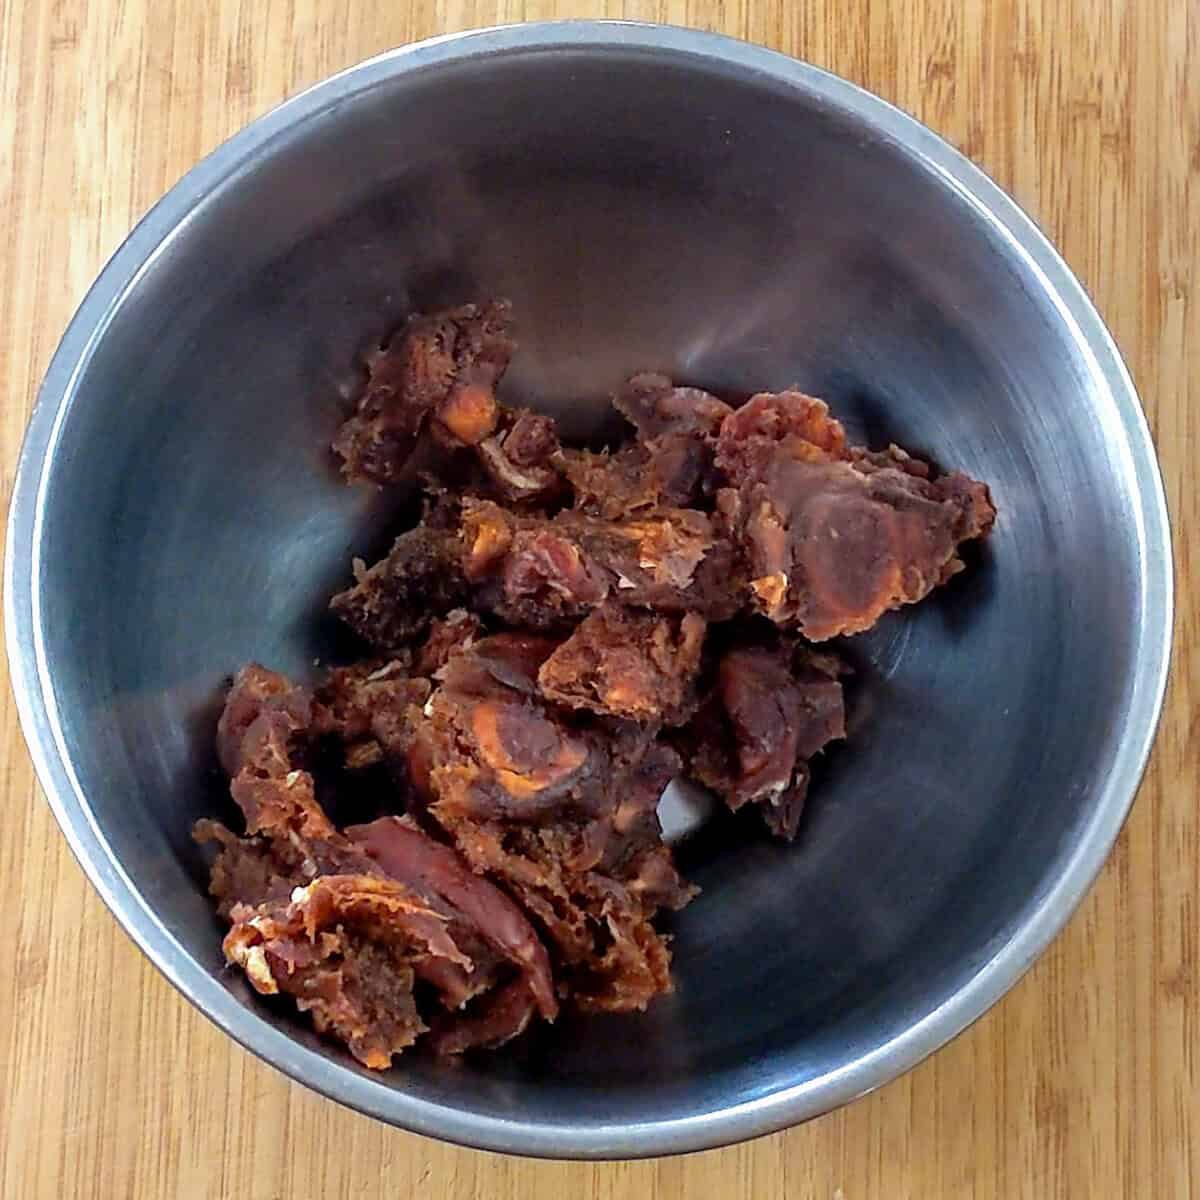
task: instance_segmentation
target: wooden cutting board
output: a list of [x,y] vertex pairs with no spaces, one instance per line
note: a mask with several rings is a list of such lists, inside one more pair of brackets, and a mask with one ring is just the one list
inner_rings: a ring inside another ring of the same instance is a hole
[[0,850],[0,1193],[3,1197],[312,1198],[370,1195],[463,1200],[674,1200],[747,1196],[824,1200],[1137,1196],[1176,1200],[1200,1194],[1200,829],[1195,781],[1200,609],[1191,572],[1198,500],[1193,456],[1200,410],[1200,6],[1180,0],[434,0],[0,0],[0,464],[6,501],[20,440],[39,379],[75,304],[132,224],[191,164],[254,116],[325,75],[412,39],[489,23],[567,16],[639,17],[721,30],[801,56],[861,83],[929,123],[991,173],[1039,220],[1091,291],[1133,368],[1161,451],[1176,534],[1180,596],[1173,686],[1150,774],[1110,864],[1068,928],[1028,977],[977,1026],[914,1072],[871,1097],[805,1127],[727,1150],[653,1162],[595,1165],[540,1163],[460,1150],[373,1124],[294,1085],[228,1041],[148,966],[85,883],[35,786],[7,686],[0,691],[3,757]]

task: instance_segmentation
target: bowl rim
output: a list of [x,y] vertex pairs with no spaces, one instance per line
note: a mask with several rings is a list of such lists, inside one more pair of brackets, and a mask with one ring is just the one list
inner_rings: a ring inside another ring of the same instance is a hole
[[[13,489],[4,564],[4,615],[10,671],[21,724],[42,789],[78,861],[101,897],[139,947],[185,997],[243,1046],[292,1078],[343,1104],[407,1130],[482,1149],[544,1157],[597,1159],[643,1157],[711,1148],[778,1130],[829,1111],[900,1076],[973,1023],[1016,983],[1066,922],[1099,872],[1132,805],[1152,747],[1165,694],[1173,630],[1172,553],[1165,495],[1151,436],[1129,372],[1082,285],[1032,220],[988,176],[923,124],[882,99],[823,69],[728,36],[665,25],[620,21],[576,20],[491,27],[432,38],[382,53],[312,86],[253,121],[189,171],[142,219],[111,258],[77,309],[47,370],[23,445]],[[1135,671],[1126,724],[1110,773],[1061,872],[998,950],[969,980],[909,1028],[864,1056],[818,1077],[746,1102],[663,1121],[585,1125],[510,1121],[414,1098],[302,1044],[244,1005],[183,948],[140,895],[97,826],[66,751],[45,655],[39,588],[44,491],[63,420],[90,358],[123,300],[177,232],[212,193],[249,168],[273,139],[391,77],[472,57],[605,48],[654,52],[733,67],[820,100],[895,142],[971,205],[1038,281],[1116,412],[1139,554],[1141,598]]]

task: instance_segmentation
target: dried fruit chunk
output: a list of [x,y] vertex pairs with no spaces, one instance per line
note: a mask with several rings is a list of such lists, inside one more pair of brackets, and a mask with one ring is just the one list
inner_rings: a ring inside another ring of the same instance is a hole
[[548,954],[530,924],[512,900],[492,884],[469,870],[450,847],[435,842],[407,818],[385,817],[366,825],[349,828],[346,835],[372,858],[389,877],[404,882],[420,894],[438,896],[473,927],[500,955],[520,968],[538,1012],[552,1021],[558,1011]]
[[572,707],[637,721],[677,724],[694,708],[694,686],[699,670],[706,624],[702,617],[689,613],[678,619],[627,609],[609,602],[589,615],[541,667],[538,680],[542,692],[549,699]]
[[761,805],[768,827],[787,840],[794,838],[809,783],[809,760],[831,741],[845,737],[843,692],[838,678],[843,668],[835,657],[816,653],[776,638],[732,646],[721,656],[712,695],[677,739],[692,776],[722,797],[733,811],[751,803]]
[[317,734],[333,734],[344,744],[348,765],[362,768],[381,761],[386,757],[401,758],[407,749],[411,711],[424,703],[430,692],[429,680],[411,675],[406,659],[386,661],[371,660],[349,667],[332,669],[316,694],[313,728]]
[[478,455],[482,466],[499,494],[511,502],[529,502],[546,500],[559,492],[562,480],[556,461],[560,447],[553,420],[543,415],[525,411],[504,413],[497,433],[478,444]]
[[677,388],[664,375],[634,375],[614,397],[614,405],[638,430],[638,440],[612,454],[565,450],[561,456],[562,468],[575,491],[575,507],[608,520],[619,520],[655,508],[708,506],[714,486],[714,440],[722,421],[732,410],[724,402],[696,388]]
[[495,430],[500,414],[494,391],[516,347],[510,335],[510,307],[503,301],[479,305],[471,304],[431,315],[412,317],[368,363],[368,379],[354,415],[344,423],[332,445],[348,481],[386,483],[400,481],[426,422],[432,422],[441,435],[458,444],[478,445]]
[[552,518],[514,514],[489,501],[465,500],[463,507],[463,573],[478,586],[473,601],[512,623],[547,629],[581,617],[611,596],[628,605],[651,607],[674,613],[693,611],[713,620],[731,616],[740,603],[732,547],[707,514],[691,509],[653,509],[633,519],[612,521],[575,511],[565,511]]
[[346,625],[377,650],[392,653],[403,650],[428,627],[433,618],[458,606],[467,595],[467,586],[460,567],[461,551],[457,533],[424,523],[398,537],[388,555],[368,569],[361,560],[354,560],[355,585],[331,598],[330,609]]
[[662,436],[683,434],[714,436],[733,411],[728,404],[697,388],[675,386],[667,376],[651,373],[643,373],[630,378],[613,399],[614,406],[637,428],[639,440],[647,444]]
[[831,417],[825,401],[794,390],[779,393],[758,393],[722,421],[717,444],[716,463],[730,482],[737,485],[759,476],[781,452],[787,457],[806,462],[829,462],[841,460],[847,456],[846,435],[841,423]]
[[427,1027],[413,1000],[414,979],[425,980],[452,1015],[437,1019],[437,1044],[449,1053],[465,1049],[481,1038],[493,1045],[506,1028],[495,1014],[511,1010],[514,984],[528,992],[531,1011],[553,1020],[558,1007],[546,948],[517,907],[491,883],[471,873],[454,852],[405,818],[385,818],[341,834],[329,821],[315,797],[312,777],[300,765],[312,737],[332,733],[349,740],[391,726],[398,694],[417,684],[428,694],[428,682],[406,678],[395,663],[374,670],[336,669],[321,687],[319,700],[278,674],[253,665],[242,672],[231,689],[220,724],[223,756],[239,768],[231,788],[247,819],[248,837],[239,837],[214,821],[198,822],[195,838],[219,846],[209,885],[221,911],[232,923],[225,950],[260,992],[290,994],[320,1030],[341,1038],[366,1065],[382,1066]]
[[[536,644],[516,636],[496,635],[453,659],[441,673],[441,685],[426,704],[427,721],[416,732],[419,779],[427,782],[445,813],[452,809],[474,819],[534,819],[565,805],[589,811],[604,803],[605,765],[602,750],[588,733],[571,729],[523,692],[519,681],[530,671],[535,680],[537,668],[527,657]],[[544,659],[554,644],[537,647]]]
[[428,815],[443,827],[471,868],[503,885],[544,932],[562,985],[579,1006],[618,1010],[641,1006],[670,986],[667,946],[649,921],[661,905],[683,905],[693,893],[680,882],[661,839],[656,812],[657,800],[679,761],[645,733],[573,723],[536,699],[537,675],[555,645],[545,639],[502,635],[482,640],[449,663],[427,708],[429,720],[417,733],[410,756],[411,776],[426,796]]
[[317,1031],[338,1037],[365,1066],[382,1070],[426,1028],[413,1000],[414,964],[429,957],[469,963],[446,934],[443,920],[403,886],[389,880],[361,876],[329,875],[296,889],[290,902],[233,906],[232,927],[222,943],[228,961],[242,967],[252,985],[262,994],[284,993],[292,997],[300,1010],[309,1014]]
[[846,447],[842,426],[830,417],[824,403],[797,392],[757,396],[726,419],[721,429],[717,461],[734,486],[717,492],[718,511],[739,546],[748,576],[750,605],[777,624],[797,629],[813,642],[869,630],[886,611],[917,602],[963,567],[957,550],[963,542],[986,535],[996,515],[985,486],[957,473],[934,478],[928,467],[894,447],[882,454]]

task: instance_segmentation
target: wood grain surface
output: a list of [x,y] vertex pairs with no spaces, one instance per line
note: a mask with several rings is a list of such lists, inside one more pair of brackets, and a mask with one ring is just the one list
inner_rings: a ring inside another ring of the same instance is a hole
[[400,1197],[635,1200],[750,1196],[850,1200],[950,1197],[1189,1197],[1200,1194],[1200,832],[1195,781],[1200,684],[1200,578],[1190,578],[1197,511],[1194,462],[1200,398],[1200,5],[1185,0],[333,0],[0,0],[0,466],[6,503],[24,424],[53,347],[85,289],[136,219],[195,161],[253,117],[325,75],[414,38],[491,23],[565,16],[639,17],[721,30],[799,55],[861,83],[923,119],[983,166],[1036,217],[1089,288],[1134,371],[1162,456],[1175,531],[1179,596],[1173,683],[1151,770],[1113,857],[1076,917],[1031,974],[976,1027],[906,1077],[842,1111],[794,1130],[723,1151],[631,1164],[537,1163],[462,1150],[386,1128],[316,1097],[239,1050],[173,991],[132,946],[86,883],[35,786],[7,685],[0,692],[4,744],[0,866],[0,1195],[6,1197]]

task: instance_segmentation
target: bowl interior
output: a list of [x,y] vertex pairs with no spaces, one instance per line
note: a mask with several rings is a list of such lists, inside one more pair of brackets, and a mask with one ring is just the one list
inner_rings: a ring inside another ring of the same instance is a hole
[[770,845],[754,823],[716,815],[678,849],[702,896],[674,921],[677,992],[640,1017],[565,1018],[503,1052],[449,1068],[414,1053],[381,1078],[373,1107],[403,1121],[413,1099],[514,1123],[618,1130],[696,1118],[837,1075],[935,1011],[989,964],[1057,878],[1091,816],[1129,716],[1143,598],[1131,466],[1113,400],[1037,273],[964,195],[912,152],[821,95],[808,76],[791,82],[701,56],[613,42],[613,46],[457,54],[435,67],[382,71],[264,143],[198,203],[125,294],[73,385],[47,470],[36,556],[40,633],[63,745],[98,832],[172,940],[247,1006],[244,1039],[268,1021],[329,1058],[331,1071],[358,1074],[351,1062],[224,972],[201,856],[187,836],[195,817],[228,811],[210,746],[222,679],[250,658],[303,676],[336,648],[322,608],[356,554],[376,554],[404,510],[404,499],[343,488],[325,452],[364,348],[412,309],[502,294],[515,302],[521,346],[505,391],[555,412],[580,435],[605,427],[607,394],[631,371],[654,368],[717,391],[800,387],[827,398],[857,437],[880,447],[891,441],[988,481],[1001,514],[992,540],[950,587],[845,646],[854,666],[850,742],[826,755],[797,845]]

